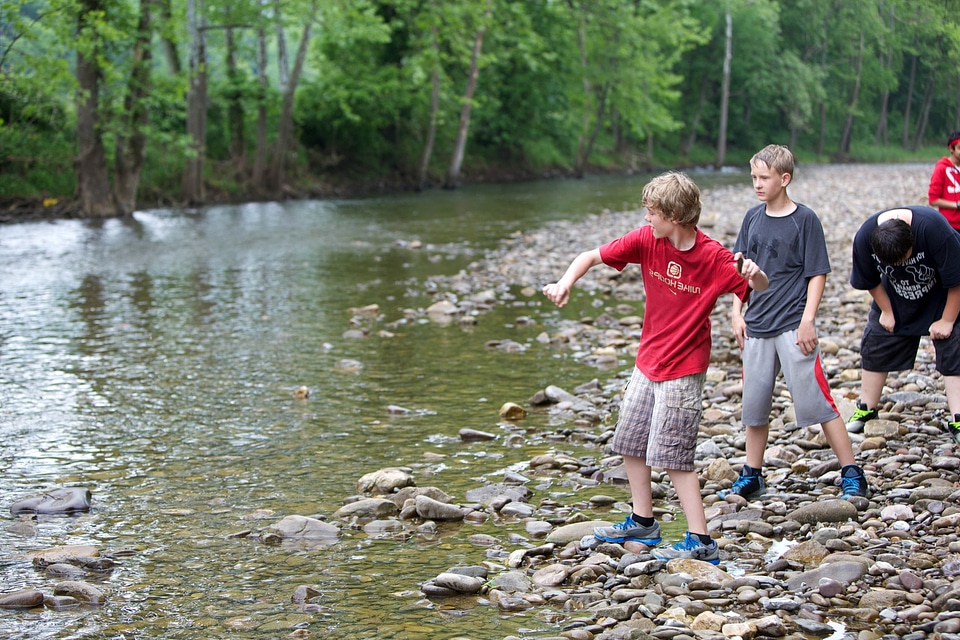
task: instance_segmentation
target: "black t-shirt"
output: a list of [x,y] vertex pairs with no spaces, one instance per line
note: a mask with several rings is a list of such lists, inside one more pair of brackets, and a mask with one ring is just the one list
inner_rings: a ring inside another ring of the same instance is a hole
[[[850,283],[855,289],[870,290],[882,283],[891,300],[895,321],[895,335],[927,335],[931,324],[941,318],[945,306],[948,289],[960,286],[960,237],[938,211],[924,206],[895,207],[913,212],[911,227],[915,239],[912,256],[902,265],[881,265],[872,250],[871,235],[878,225],[877,218],[890,209],[874,214],[863,223],[855,236],[853,244],[853,259]],[[875,301],[871,308],[869,321],[877,323],[881,313]]]

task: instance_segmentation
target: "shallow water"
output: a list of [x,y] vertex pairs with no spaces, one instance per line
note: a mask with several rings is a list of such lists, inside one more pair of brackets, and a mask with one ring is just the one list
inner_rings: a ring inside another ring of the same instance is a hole
[[[288,514],[332,516],[366,472],[397,465],[412,467],[419,486],[436,485],[462,501],[464,493],[554,447],[543,435],[558,427],[536,412],[516,427],[499,423],[498,408],[506,401],[521,403],[550,383],[570,389],[593,378],[609,380],[621,370],[598,371],[533,340],[560,316],[538,295],[484,314],[475,328],[404,321],[404,311],[431,304],[429,276],[456,273],[515,231],[611,209],[636,208],[644,175],[504,186],[342,201],[252,204],[203,210],[138,212],[131,220],[42,222],[0,226],[0,514],[0,593],[35,587],[50,595],[56,581],[35,570],[24,554],[57,545],[90,544],[118,558],[115,571],[89,580],[109,596],[104,607],[66,610],[0,611],[0,636],[24,638],[281,638],[300,628],[328,638],[493,638],[555,634],[575,613],[503,615],[477,598],[430,602],[421,597],[417,586],[453,565],[482,563],[486,550],[466,543],[472,533],[491,533],[511,551],[510,533],[524,534],[522,523],[446,524],[433,539],[410,534],[381,540],[349,528],[329,547],[267,546],[255,534]],[[33,537],[13,533],[9,504],[61,486],[86,486],[95,495],[92,512],[76,517],[40,517]],[[365,339],[344,339],[356,307],[378,303],[382,316]],[[461,428],[526,435],[528,446],[459,442]],[[319,610],[305,613],[290,600],[299,585],[314,585],[323,593]],[[536,481],[534,501],[572,499],[573,491],[559,482]],[[505,353],[483,345],[506,338],[530,347],[521,353]],[[704,174],[698,183],[748,182],[746,176]],[[595,491],[625,499],[624,489],[607,485]],[[309,400],[296,400],[291,392],[302,385],[312,390]],[[402,416],[387,411],[391,404],[411,410]]]

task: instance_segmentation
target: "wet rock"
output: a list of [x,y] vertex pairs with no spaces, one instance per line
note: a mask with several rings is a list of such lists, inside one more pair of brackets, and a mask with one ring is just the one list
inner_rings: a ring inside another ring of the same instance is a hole
[[55,585],[54,590],[54,595],[71,597],[83,603],[94,604],[103,604],[106,600],[106,595],[99,589],[88,583],[76,581],[64,581]]
[[4,594],[0,594],[0,608],[7,609],[27,609],[37,607],[42,605],[44,601],[44,595],[41,591],[34,589],[26,589],[18,591]]
[[442,588],[449,589],[458,593],[472,594],[477,593],[483,588],[483,582],[480,578],[456,573],[445,572],[438,575],[435,579],[436,585]]
[[429,520],[451,521],[462,520],[465,514],[462,508],[457,505],[440,502],[429,497],[421,495],[416,497],[415,501],[416,511],[420,517]]
[[520,420],[526,417],[527,413],[523,407],[515,403],[507,402],[502,405],[499,411],[499,415],[502,419],[514,421],[516,420]]
[[416,483],[409,469],[401,468],[386,468],[363,475],[357,482],[357,493],[372,493],[389,494],[406,487],[415,486]]
[[814,524],[828,522],[843,522],[857,517],[857,508],[847,500],[823,500],[799,507],[788,515],[789,518],[803,524]]
[[390,500],[381,498],[371,498],[369,499],[363,499],[344,505],[333,514],[333,518],[344,519],[354,518],[367,519],[387,518],[399,514],[399,509],[396,503]]
[[41,495],[28,498],[15,502],[10,508],[11,513],[15,515],[23,513],[52,514],[61,514],[90,511],[92,499],[92,494],[89,489],[81,487],[71,487],[51,490]]
[[494,440],[497,438],[496,434],[490,433],[468,428],[464,428],[459,431],[459,436],[462,441],[467,442],[478,442]]
[[317,519],[298,515],[290,515],[268,528],[263,535],[268,536],[272,535],[284,539],[335,539],[340,537],[341,531],[335,526]]

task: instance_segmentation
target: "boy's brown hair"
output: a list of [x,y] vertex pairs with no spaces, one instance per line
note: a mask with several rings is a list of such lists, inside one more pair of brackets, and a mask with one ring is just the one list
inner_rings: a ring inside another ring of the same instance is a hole
[[643,188],[642,197],[642,203],[644,207],[656,209],[664,219],[671,220],[686,226],[694,226],[698,223],[702,208],[699,188],[688,176],[680,172],[666,172],[654,178]]
[[770,144],[755,154],[750,161],[751,166],[760,161],[779,175],[788,174],[792,177],[794,173],[795,165],[795,159],[793,154],[786,146],[774,144]]

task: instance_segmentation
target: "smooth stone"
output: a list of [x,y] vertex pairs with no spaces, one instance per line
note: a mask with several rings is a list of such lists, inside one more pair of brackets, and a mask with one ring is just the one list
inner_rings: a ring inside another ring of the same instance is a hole
[[106,596],[101,590],[85,582],[73,581],[65,581],[57,584],[54,589],[54,595],[72,597],[83,603],[100,604],[106,602]]
[[9,609],[27,609],[37,607],[43,605],[44,601],[44,595],[41,591],[34,589],[26,589],[18,591],[4,594],[0,594],[0,608]]
[[72,487],[52,490],[41,495],[21,500],[10,506],[11,513],[15,515],[23,513],[52,514],[67,513],[89,511],[92,500],[92,494],[89,489],[80,487]]

